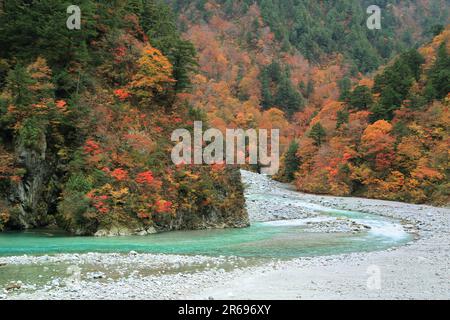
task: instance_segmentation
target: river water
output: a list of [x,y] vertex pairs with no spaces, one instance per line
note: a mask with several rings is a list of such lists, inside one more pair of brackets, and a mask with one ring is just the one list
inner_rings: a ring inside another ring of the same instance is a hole
[[[126,259],[120,259],[114,264],[105,264],[100,261],[78,264],[81,279],[90,279],[89,273],[100,272],[106,276],[101,281],[116,281],[128,277],[139,277],[194,273],[214,269],[231,270],[259,265],[269,261],[321,255],[332,255],[344,253],[381,250],[402,245],[412,240],[412,236],[405,232],[399,221],[376,215],[358,212],[331,209],[308,203],[303,204],[318,214],[314,218],[253,223],[251,227],[243,229],[188,231],[172,232],[146,236],[138,236],[107,238],[85,237],[73,237],[61,231],[36,230],[19,233],[0,233],[0,257],[26,255],[46,256],[59,253],[86,253],[90,252],[111,253],[122,253],[126,256],[132,250],[141,253],[168,254],[219,257],[220,261],[213,265],[207,262],[193,263],[179,263],[175,261],[153,265],[138,263],[129,264]],[[0,288],[5,288],[10,284],[20,282],[22,287],[21,292],[27,292],[59,286],[71,277],[72,262],[52,262],[45,259],[43,263],[14,264],[0,265]],[[330,221],[345,218],[370,227],[367,231],[353,233],[338,233],[312,232],[309,222]],[[276,197],[275,203],[293,200]],[[253,200],[262,195],[252,195]]]
[[[64,253],[105,252],[128,252],[132,250],[145,253],[177,254],[219,256],[224,255],[259,258],[276,258],[281,259],[305,256],[326,255],[352,252],[380,250],[404,244],[412,238],[405,232],[399,222],[386,218],[374,215],[356,212],[329,209],[317,218],[259,223],[254,223],[251,227],[244,229],[210,230],[170,232],[142,237],[136,236],[109,238],[83,237],[72,237],[62,232],[43,230],[37,230],[20,233],[0,233],[0,256],[6,256],[27,254],[32,255]],[[345,217],[362,224],[370,226],[370,230],[354,234],[350,233],[316,233],[308,232],[308,221],[330,220]]]

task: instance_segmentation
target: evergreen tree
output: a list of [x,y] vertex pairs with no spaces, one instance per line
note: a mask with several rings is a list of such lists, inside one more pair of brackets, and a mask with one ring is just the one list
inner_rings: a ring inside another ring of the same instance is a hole
[[[82,30],[69,30],[66,26],[66,21],[68,17],[66,10],[72,3],[68,1],[56,1],[52,0],[30,1],[19,0],[17,1],[5,1],[4,10],[0,22],[0,57],[7,59],[14,57],[17,61],[27,64],[35,60],[38,56],[42,56],[52,67],[53,73],[59,85],[60,94],[67,95],[76,90],[76,86],[79,72],[87,67],[94,57],[93,52],[88,53],[86,47],[100,34],[95,24],[96,3],[88,0],[77,1],[82,13]],[[103,14],[107,16],[107,10],[102,9],[98,11],[100,15],[98,19],[103,21]]]
[[322,145],[325,140],[326,136],[326,132],[324,128],[321,124],[320,122],[319,122],[312,126],[310,133],[309,132],[308,137],[313,139],[314,140],[314,144],[319,147]]
[[306,87],[306,93],[305,97],[309,99],[312,95],[313,94],[315,89],[314,86],[314,81],[311,79],[309,79]]
[[447,96],[450,91],[450,56],[447,51],[445,42],[439,48],[437,54],[437,58],[433,66],[429,72],[429,84],[431,93],[429,92],[427,97],[432,98],[441,99]]
[[420,80],[421,70],[421,66],[425,61],[424,57],[416,50],[414,49],[408,51],[403,54],[402,54],[400,59],[410,68],[411,73],[416,81]]
[[19,64],[15,68],[10,71],[7,77],[6,82],[6,90],[11,93],[12,97],[12,103],[17,106],[21,107],[29,105],[32,102],[33,98],[31,91],[29,90],[29,86],[33,84],[33,81],[26,69],[26,68]]
[[299,111],[304,104],[303,96],[295,89],[290,79],[290,70],[288,69],[282,72],[282,67],[278,62],[274,61],[263,70],[260,78],[261,82],[261,87],[262,105],[264,108],[277,107],[285,111],[288,116],[292,116],[295,112]]
[[175,92],[181,92],[190,87],[190,74],[195,71],[198,65],[197,60],[197,54],[195,48],[192,43],[182,39],[176,25],[176,18],[169,6],[159,0],[144,0],[143,6],[140,12],[140,20],[143,28],[150,40],[151,44],[162,51],[164,55],[168,57],[173,66],[174,77],[176,81],[174,85]]
[[337,112],[337,120],[336,129],[338,129],[344,124],[348,123],[349,119],[349,115],[350,115],[348,111],[346,110],[341,110]]
[[296,112],[300,111],[300,109],[303,105],[304,101],[300,93],[296,91],[292,84],[290,80],[286,75],[280,81],[275,99],[274,104],[282,109],[290,117]]
[[373,101],[371,91],[367,86],[357,86],[348,96],[347,100],[350,106],[358,110],[366,110],[369,108]]
[[375,77],[375,83],[372,92],[380,94],[379,103],[372,107],[372,114],[371,119],[375,121],[383,119],[386,120],[392,120],[394,113],[394,111],[400,108],[403,102],[409,95],[410,90],[414,82],[420,78],[421,70],[421,66],[424,61],[423,57],[414,49],[403,54],[397,59],[393,65],[386,68],[383,73]]
[[269,108],[273,106],[273,96],[271,90],[271,81],[267,72],[263,72],[261,78],[261,93],[262,99],[261,103],[264,109],[265,108]]
[[301,160],[299,156],[297,155],[299,146],[298,142],[294,141],[293,140],[290,144],[288,149],[284,155],[284,171],[282,177],[280,177],[280,180],[284,182],[292,182],[295,178],[295,174],[298,170],[300,166],[300,162]]
[[338,85],[340,90],[340,100],[342,101],[346,101],[348,98],[350,93],[351,87],[351,81],[348,77],[344,77],[344,78],[338,81]]
[[190,42],[179,39],[176,44],[173,53],[169,57],[173,65],[173,72],[175,80],[176,80],[175,87],[176,92],[180,92],[184,91],[190,87],[191,83],[191,75],[197,70],[198,64],[196,57],[197,54],[194,45]]

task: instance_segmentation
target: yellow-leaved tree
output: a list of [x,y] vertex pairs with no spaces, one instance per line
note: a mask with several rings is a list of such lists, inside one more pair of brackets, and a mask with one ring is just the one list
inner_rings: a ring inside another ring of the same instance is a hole
[[142,54],[138,62],[138,70],[131,80],[133,81],[129,84],[130,92],[142,103],[147,103],[152,101],[156,95],[160,94],[167,90],[175,81],[172,76],[173,68],[169,60],[157,49],[148,44],[142,49]]

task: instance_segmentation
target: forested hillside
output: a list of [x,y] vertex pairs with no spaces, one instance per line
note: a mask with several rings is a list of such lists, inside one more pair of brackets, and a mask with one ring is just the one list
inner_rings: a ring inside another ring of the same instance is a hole
[[347,91],[343,91],[339,100],[328,99],[318,114],[303,128],[304,132],[296,141],[297,146],[292,148],[285,156],[285,165],[284,179],[294,180],[299,190],[315,193],[329,193],[337,195],[357,195],[368,197],[419,203],[449,204],[449,156],[450,138],[449,134],[450,116],[449,110],[450,96],[450,31],[448,27],[444,32],[435,38],[432,43],[418,50],[411,50],[402,54],[375,76],[374,80],[362,79]]
[[[170,132],[181,127],[192,128],[193,120],[202,120],[217,128],[279,128],[281,133],[281,149],[284,153],[282,170],[276,178],[295,183],[300,191],[341,195],[355,195],[412,202],[448,203],[449,47],[449,0],[374,1],[215,0],[179,0],[75,1],[82,11],[82,30],[69,30],[66,25],[68,1],[0,1],[0,229],[17,229],[56,225],[78,234],[120,234],[189,228],[228,227],[248,225],[239,171],[221,166],[172,166]],[[369,30],[366,25],[367,7],[376,3],[382,10],[382,30]]]
[[[324,1],[305,0],[301,1],[287,0],[243,0],[239,1],[227,0],[208,1],[204,0],[187,1],[183,0],[166,0],[189,20],[198,24],[210,23],[217,14],[230,21],[238,21],[253,7],[258,7],[265,25],[269,26],[276,41],[281,44],[281,51],[287,52],[295,48],[310,61],[318,62],[323,61],[329,54],[343,53],[354,72],[359,71],[365,72],[374,70],[396,54],[428,38],[449,21],[448,0],[437,0],[405,1],[393,0],[371,1],[367,0],[357,1],[350,0]],[[378,5],[382,12],[381,30],[370,30],[365,27],[368,15],[366,11],[370,5]],[[250,39],[254,28],[241,29]]]
[[448,1],[411,1],[407,3],[396,1],[377,1],[382,9],[382,30],[369,30],[366,26],[366,4],[358,1],[319,2],[315,1],[192,1],[170,0],[171,4],[178,14],[178,22],[185,38],[194,43],[199,55],[200,73],[194,77],[192,95],[187,97],[190,103],[207,112],[209,118],[217,127],[234,126],[270,127],[274,126],[282,128],[282,143],[285,147],[295,134],[296,128],[289,125],[288,121],[299,111],[307,110],[311,113],[317,111],[327,98],[338,98],[341,86],[369,71],[373,71],[399,53],[432,38],[448,21]]
[[[186,97],[190,104],[206,111],[211,123],[220,128],[235,127],[280,128],[282,149],[286,151],[283,168],[278,177],[284,181],[295,181],[299,190],[308,192],[353,195],[414,202],[448,203],[448,103],[446,99],[449,88],[448,67],[445,49],[448,31],[443,31],[449,22],[449,1],[323,1],[191,1],[171,0],[171,4],[179,14],[178,22],[185,38],[193,42],[199,54],[199,74],[193,78],[193,89]],[[376,3],[382,10],[382,30],[369,30],[366,26],[366,7]],[[414,50],[431,41],[430,45]]]
[[0,21],[0,229],[18,229],[57,225],[77,234],[116,235],[134,233],[151,233],[162,230],[189,229],[216,227],[240,227],[248,224],[239,172],[234,168],[174,166],[170,160],[171,132],[176,128],[192,126],[192,120],[202,120],[201,113],[188,106],[178,98],[190,84],[190,71],[196,67],[195,51],[191,43],[181,39],[171,9],[158,1],[76,1],[82,12],[81,30],[69,30],[66,26],[68,1],[45,0],[39,1],[6,1],[1,2]]

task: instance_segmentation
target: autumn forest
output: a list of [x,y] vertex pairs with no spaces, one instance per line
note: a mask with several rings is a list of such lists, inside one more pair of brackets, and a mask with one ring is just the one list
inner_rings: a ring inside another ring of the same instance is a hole
[[[194,120],[222,130],[229,128],[280,129],[281,170],[272,179],[294,185],[297,190],[306,193],[361,197],[423,204],[448,205],[450,198],[450,135],[450,33],[448,0],[381,1],[247,0],[160,0],[72,1],[81,8],[81,30],[69,30],[66,26],[68,0],[17,1],[3,0],[0,4],[0,230],[16,230],[55,225],[78,235],[122,235],[130,232],[144,234],[173,230],[238,227],[249,226],[239,168],[217,164],[212,166],[172,165],[170,133],[177,128],[193,129]],[[374,2],[382,9],[381,30],[368,30],[366,8]],[[247,170],[259,171],[258,166],[244,166]]]

